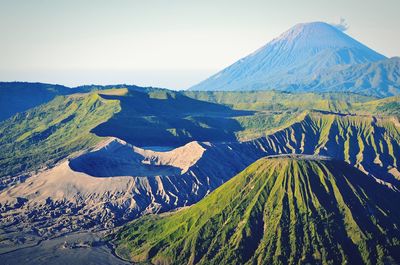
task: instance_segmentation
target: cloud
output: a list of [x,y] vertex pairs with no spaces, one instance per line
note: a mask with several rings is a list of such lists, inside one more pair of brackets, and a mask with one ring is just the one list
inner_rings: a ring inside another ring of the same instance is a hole
[[347,23],[344,18],[340,18],[340,22],[338,23],[332,23],[330,24],[339,30],[343,32],[347,30],[349,27]]

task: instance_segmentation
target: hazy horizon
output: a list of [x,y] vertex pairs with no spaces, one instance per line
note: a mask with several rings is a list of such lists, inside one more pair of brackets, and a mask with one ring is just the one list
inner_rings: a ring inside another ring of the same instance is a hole
[[208,1],[196,2],[174,1],[165,2],[159,1],[144,2],[138,1],[123,1],[117,6],[107,1],[86,1],[82,3],[78,1],[0,1],[1,5],[0,31],[2,38],[0,45],[0,81],[25,81],[55,83],[70,86],[89,84],[114,84],[121,83],[162,87],[174,89],[184,89],[199,82],[257,49],[297,23],[320,21],[338,24],[343,17],[348,25],[346,33],[374,50],[388,57],[400,55],[400,39],[398,28],[400,20],[397,14],[398,3],[393,0],[378,3],[374,1],[338,1],[334,3],[326,1],[308,1],[300,3],[259,1]]

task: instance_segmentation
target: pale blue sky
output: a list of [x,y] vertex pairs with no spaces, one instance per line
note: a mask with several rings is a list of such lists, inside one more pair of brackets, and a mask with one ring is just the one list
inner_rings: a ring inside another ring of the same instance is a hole
[[250,0],[244,1],[226,0],[222,1],[214,0],[191,1],[185,0],[105,1],[17,0],[0,0],[0,81],[18,80],[57,83],[73,86],[93,83],[100,84],[123,83],[157,86],[179,89],[187,88],[255,50],[295,24],[301,22],[322,21],[336,23],[343,17],[349,25],[348,34],[375,50],[389,57],[400,55],[400,0],[339,0],[267,1]]

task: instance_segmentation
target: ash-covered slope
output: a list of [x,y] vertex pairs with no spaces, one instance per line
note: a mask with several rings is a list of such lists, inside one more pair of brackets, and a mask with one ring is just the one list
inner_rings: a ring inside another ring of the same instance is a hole
[[160,216],[147,216],[134,221],[116,235],[117,254],[136,262],[148,262],[152,264],[345,264],[369,264],[399,262],[400,239],[400,215],[397,206],[400,201],[400,193],[378,184],[372,178],[343,162],[295,156],[297,157],[264,158],[259,160],[197,204],[177,212]]
[[263,155],[252,148],[239,148],[233,149],[223,144],[216,146],[210,143],[191,142],[181,147],[165,152],[157,152],[136,147],[116,138],[111,138],[99,144],[91,150],[31,177],[25,181],[3,190],[0,194],[0,227],[3,229],[1,233],[4,238],[11,237],[11,241],[18,240],[12,237],[14,231],[23,231],[27,234],[36,234],[44,238],[68,232],[91,228],[107,228],[115,226],[147,213],[156,213],[195,203]]
[[[373,62],[381,61],[381,64],[387,64],[385,61],[386,57],[372,50],[329,24],[321,22],[298,24],[253,53],[189,89],[194,90],[249,90],[270,89],[304,91],[326,91],[326,87],[322,89],[316,84],[337,83],[331,91],[344,91],[361,92],[381,96],[389,96],[398,94],[399,87],[397,74],[393,76],[393,72],[379,72],[379,66],[373,71],[378,71],[379,77],[386,87],[395,83],[396,87],[390,90],[376,86],[377,81],[370,81],[364,78],[362,69],[352,68],[353,75],[357,76],[356,85],[352,78],[335,67],[348,67],[363,64],[367,65]],[[400,69],[396,66],[395,74]],[[319,75],[324,72],[323,77]],[[329,75],[333,70],[334,74]]]

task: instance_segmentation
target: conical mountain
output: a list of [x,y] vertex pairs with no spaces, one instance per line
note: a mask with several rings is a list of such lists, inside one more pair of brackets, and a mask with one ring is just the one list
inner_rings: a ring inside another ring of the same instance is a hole
[[[323,22],[299,23],[258,50],[191,88],[191,90],[250,90],[265,89],[298,90],[303,91],[307,90],[318,91],[313,86],[313,82],[317,81],[318,75],[328,70],[339,71],[338,66],[351,66],[386,60],[386,57],[376,52],[357,41],[332,25]],[[345,82],[339,82],[344,84],[343,87],[335,87],[336,90],[352,90],[351,86],[345,86]],[[357,91],[369,87],[369,84],[365,84],[365,87],[357,87]]]
[[378,183],[371,177],[343,162],[304,156],[280,157],[260,159],[198,203],[188,208],[172,213],[159,216],[146,216],[133,222],[117,234],[114,242],[118,246],[116,250],[119,255],[135,262],[148,262],[154,264],[378,264],[399,262],[400,244],[400,214],[398,207],[400,200],[400,193]]

